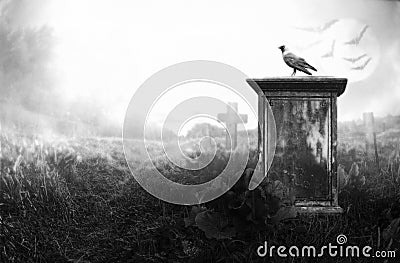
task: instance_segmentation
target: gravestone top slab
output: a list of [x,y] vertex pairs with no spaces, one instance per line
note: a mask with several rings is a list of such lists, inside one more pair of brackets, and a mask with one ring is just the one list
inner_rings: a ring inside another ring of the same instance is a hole
[[344,93],[347,83],[347,79],[327,76],[315,76],[299,77],[293,76],[295,77],[280,77],[258,78],[248,79],[246,80],[249,85],[254,88],[256,84],[264,93],[281,91],[300,92],[312,92],[316,93],[327,92],[331,92],[336,93],[337,98]]

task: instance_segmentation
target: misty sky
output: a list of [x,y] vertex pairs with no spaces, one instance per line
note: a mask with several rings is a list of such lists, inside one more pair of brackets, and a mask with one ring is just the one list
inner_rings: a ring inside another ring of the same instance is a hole
[[[73,100],[76,96],[99,99],[114,120],[123,121],[124,112],[136,88],[157,71],[172,64],[190,60],[214,60],[234,66],[250,77],[287,76],[293,72],[283,63],[278,46],[284,43],[306,58],[308,62],[318,68],[317,75],[348,77],[350,82],[345,93],[339,98],[339,120],[361,119],[363,111],[373,111],[378,116],[400,114],[400,3],[389,1],[322,1],[318,0],[310,1],[289,0],[283,1],[187,1],[111,1],[105,0],[87,1],[23,0],[15,12],[13,24],[17,26],[34,26],[47,25],[53,28],[57,39],[56,62],[61,76],[58,85],[67,100]],[[349,68],[358,65],[343,60],[343,57],[354,57],[365,54],[372,59],[364,70],[355,71]],[[300,28],[321,26],[332,19],[340,20],[324,33],[311,33]],[[342,43],[358,35],[364,25],[370,25],[359,45],[351,48]],[[321,58],[332,47],[332,41],[336,41],[335,55],[331,58]],[[306,46],[313,43],[318,43],[310,47]]]

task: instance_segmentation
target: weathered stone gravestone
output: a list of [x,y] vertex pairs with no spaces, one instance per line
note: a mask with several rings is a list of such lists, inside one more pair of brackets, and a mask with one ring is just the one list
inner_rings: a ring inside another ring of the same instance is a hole
[[[273,112],[273,116],[267,115],[265,109],[267,105],[259,105],[259,116],[261,124],[261,148],[267,149],[268,137],[268,118],[274,118],[276,125],[276,144],[275,155],[268,173],[267,180],[280,181],[287,190],[287,197],[285,201],[295,205],[300,212],[323,213],[339,213],[343,211],[338,205],[337,152],[337,98],[344,92],[348,79],[329,77],[291,77],[285,78],[250,79],[247,82],[253,87],[258,86],[266,96]],[[266,154],[262,155],[264,163],[267,163]],[[263,103],[264,99],[258,102]]]
[[379,168],[379,159],[377,147],[376,134],[376,130],[374,116],[373,112],[367,112],[363,113],[363,119],[365,131],[366,147],[366,152],[368,153],[370,148],[373,148],[371,147],[372,145],[374,150],[375,156],[375,161],[378,168]]
[[229,102],[227,107],[227,111],[226,113],[222,113],[217,116],[219,120],[225,123],[228,131],[226,134],[226,149],[235,149],[237,146],[237,138],[238,134],[237,129],[237,125],[240,123],[247,123],[247,118],[248,116],[244,114],[237,114],[238,112],[238,103],[234,102]]
[[374,117],[373,112],[364,112],[363,115],[363,123],[364,123],[366,139],[367,147],[368,149],[368,146],[373,144],[374,140],[375,126],[374,122]]

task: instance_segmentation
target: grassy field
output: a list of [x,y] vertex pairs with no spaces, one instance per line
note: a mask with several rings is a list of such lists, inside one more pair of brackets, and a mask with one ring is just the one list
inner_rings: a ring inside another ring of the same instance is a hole
[[[167,204],[153,197],[141,188],[131,174],[125,161],[120,140],[95,138],[45,140],[39,137],[2,133],[1,139],[0,220],[0,262],[262,262],[255,250],[265,241],[274,245],[308,245],[321,246],[336,242],[338,234],[346,234],[349,244],[363,246],[369,245],[376,250],[399,250],[400,240],[399,226],[400,208],[400,145],[393,142],[380,146],[380,168],[378,169],[372,154],[366,154],[360,144],[343,143],[339,145],[339,162],[343,179],[343,188],[340,194],[340,204],[345,210],[345,214],[333,216],[298,216],[294,218],[279,214],[281,203],[273,185],[266,183],[251,193],[245,190],[250,168],[245,173],[233,189],[219,199],[200,207],[190,207]],[[376,259],[368,260],[364,258],[324,258],[322,262],[384,262]],[[275,258],[267,258],[267,262],[316,262],[306,258]],[[138,159],[133,172],[141,173],[149,165]],[[208,174],[195,177],[210,179],[213,175]],[[174,167],[169,167],[172,177],[174,172],[179,173]],[[399,254],[396,259],[387,259],[387,262],[398,262]],[[161,158],[159,162],[160,166],[168,166]],[[222,161],[225,153],[220,151],[219,156]]]

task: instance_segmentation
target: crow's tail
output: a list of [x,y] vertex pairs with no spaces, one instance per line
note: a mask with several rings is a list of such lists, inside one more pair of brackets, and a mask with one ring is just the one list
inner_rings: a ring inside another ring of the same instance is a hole
[[303,60],[304,61],[298,61],[300,62],[299,64],[301,65],[298,65],[304,68],[308,68],[314,71],[317,71],[317,69],[312,66]]
[[296,68],[298,69],[298,70],[303,72],[309,75],[312,75],[307,69],[303,67]]
[[317,71],[317,69],[312,66],[311,65],[307,63],[307,67],[311,69],[312,70]]

